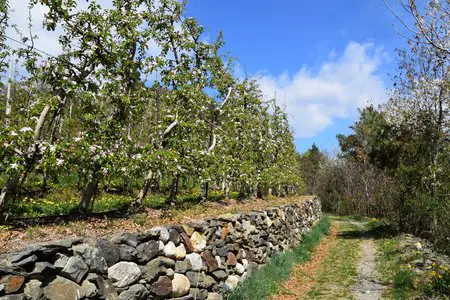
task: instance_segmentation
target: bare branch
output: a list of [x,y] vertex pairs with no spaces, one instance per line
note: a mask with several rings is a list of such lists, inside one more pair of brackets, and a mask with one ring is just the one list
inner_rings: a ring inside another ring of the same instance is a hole
[[[415,34],[417,34],[418,33],[414,30],[400,18],[398,14],[391,8],[387,2],[387,0],[383,0],[387,8],[395,17],[404,27],[410,31]],[[399,3],[404,7],[402,2]]]

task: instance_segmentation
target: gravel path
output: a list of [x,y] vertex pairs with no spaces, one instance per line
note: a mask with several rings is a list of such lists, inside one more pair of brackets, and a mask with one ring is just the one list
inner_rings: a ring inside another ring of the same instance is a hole
[[358,271],[357,282],[353,289],[353,294],[355,299],[364,300],[375,300],[382,299],[382,292],[384,288],[377,280],[376,264],[375,259],[376,249],[376,245],[372,239],[367,239],[362,242],[361,249],[361,253],[360,260],[358,264]]

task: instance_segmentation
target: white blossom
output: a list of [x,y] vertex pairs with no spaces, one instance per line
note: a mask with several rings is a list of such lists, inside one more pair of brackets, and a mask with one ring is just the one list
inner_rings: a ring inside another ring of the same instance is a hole
[[20,129],[21,130],[19,131],[24,133],[25,132],[31,131],[33,130],[29,127],[23,127]]

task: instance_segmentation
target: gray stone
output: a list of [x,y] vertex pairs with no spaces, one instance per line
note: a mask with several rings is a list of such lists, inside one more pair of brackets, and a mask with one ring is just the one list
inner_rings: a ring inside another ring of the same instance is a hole
[[222,264],[221,257],[217,255],[214,257],[217,263],[218,268],[222,268]]
[[65,267],[69,259],[70,258],[66,255],[61,253],[57,253],[55,256],[55,259],[53,265],[54,265],[56,269],[61,270]]
[[97,241],[96,246],[100,251],[100,255],[104,257],[108,267],[112,266],[113,265],[119,261],[120,257],[120,251],[117,245],[108,241],[109,240],[101,239]]
[[158,240],[158,251],[159,249],[158,253],[159,255],[163,255],[164,253],[165,244],[162,241]]
[[258,270],[259,266],[257,263],[253,262],[249,262],[248,265],[247,270],[250,276],[252,274],[257,270]]
[[206,246],[206,237],[202,234],[196,231],[195,231],[190,238],[190,240],[192,244],[194,247],[194,251],[196,252],[200,252],[204,250]]
[[42,282],[38,280],[34,279],[33,279],[26,283],[24,290],[25,297],[31,300],[43,300],[44,296],[44,291],[42,287]]
[[110,240],[112,243],[119,244],[126,244],[132,247],[136,247],[138,244],[138,237],[136,234],[126,233],[120,233],[122,234],[117,234],[113,236]]
[[218,217],[218,220],[231,222],[235,222],[239,220],[241,217],[241,215],[239,214],[225,213],[227,214],[223,214]]
[[36,262],[38,258],[35,254],[33,254],[21,260],[16,261],[18,262],[13,263],[14,266],[25,267],[32,264]]
[[165,246],[164,251],[164,255],[167,257],[171,258],[175,258],[176,256],[176,248],[175,244],[171,241],[169,241]]
[[25,298],[25,294],[21,293],[22,294],[12,294],[4,296],[0,296],[0,300],[24,300]]
[[162,277],[159,277],[158,281],[152,284],[150,290],[152,293],[158,296],[168,296],[172,291],[172,281],[169,277],[165,276],[160,276]]
[[40,252],[41,251],[45,254],[46,251],[49,251],[53,253],[54,249],[66,249],[70,248],[74,245],[79,244],[83,242],[83,238],[77,237],[72,237],[74,238],[69,238],[50,241],[38,244],[40,246],[43,248],[47,248],[45,249],[40,249]]
[[226,247],[220,247],[222,248],[217,248],[215,249],[215,253],[219,256],[223,257],[227,257],[228,255],[228,248]]
[[237,273],[241,275],[242,274],[245,272],[245,268],[244,267],[241,263],[237,263],[235,267]]
[[43,278],[49,275],[55,274],[57,271],[55,267],[51,264],[47,262],[36,262],[34,266],[33,270],[28,274],[30,278],[37,279]]
[[208,293],[208,295],[206,299],[209,300],[221,300],[223,299],[221,295],[218,293]]
[[108,269],[108,278],[112,281],[113,285],[119,288],[122,288],[131,284],[138,281],[141,275],[141,271],[139,267],[136,263],[130,262],[119,262],[109,268]]
[[120,293],[119,298],[121,300],[139,300],[146,299],[149,293],[145,286],[141,284],[136,284],[132,286],[127,290]]
[[180,297],[185,295],[189,293],[190,286],[190,282],[188,278],[184,275],[176,273],[175,272],[174,277],[172,280],[172,296],[175,297]]
[[189,236],[191,236],[195,230],[196,229],[188,225],[184,224],[185,225],[181,225],[181,226],[185,233]]
[[97,288],[95,284],[87,280],[84,280],[81,285],[84,290],[85,295],[89,298],[92,297],[96,296],[98,292]]
[[136,257],[136,249],[133,247],[126,244],[120,244],[118,245],[120,260],[131,261]]
[[187,254],[186,257],[190,262],[192,267],[192,270],[197,271],[198,271],[202,270],[203,266],[203,262],[201,256],[197,253],[189,253],[191,254]]
[[170,228],[169,233],[169,240],[175,244],[176,245],[178,245],[180,242],[180,235],[178,231],[174,228]]
[[159,245],[157,241],[148,241],[150,242],[143,243],[139,245],[136,249],[136,253],[137,260],[141,263],[145,263],[152,259],[153,258],[158,255],[159,249]]
[[175,272],[180,273],[186,273],[188,271],[192,270],[192,266],[189,260],[185,259],[187,260],[179,261],[177,261],[175,265]]
[[152,260],[147,263],[144,269],[145,271],[145,278],[147,281],[151,281],[156,278],[157,275],[161,272],[163,267],[166,268],[175,268],[175,261],[169,258],[167,258],[162,256]]
[[269,228],[273,225],[273,224],[272,220],[268,217],[266,216],[264,220],[265,225]]
[[87,264],[92,272],[104,274],[108,268],[105,258],[101,254],[99,249],[86,244],[81,244],[72,247],[72,249],[76,254],[81,256],[86,264]]
[[152,260],[147,263],[144,270],[145,270],[145,274],[144,276],[145,280],[149,281],[149,282],[154,280],[158,275],[161,271],[161,263],[159,259],[158,258],[153,260]]
[[180,244],[180,245],[176,247],[175,253],[175,257],[177,260],[184,259],[186,255],[186,250],[184,245],[182,244]]
[[167,276],[172,279],[173,279],[174,274],[175,274],[173,269],[169,268],[168,267],[165,271],[166,275]]
[[80,257],[77,257],[73,256],[75,257],[70,257],[66,265],[62,271],[61,270],[61,275],[70,279],[78,283],[80,283],[84,277],[88,272],[89,268],[88,267]]
[[96,281],[96,284],[98,288],[99,294],[107,300],[118,300],[119,298],[118,294],[113,285],[109,280],[105,280],[104,278],[99,276]]
[[191,288],[190,290],[190,294],[194,299],[199,300],[204,300],[206,299],[208,295],[208,292],[209,291],[196,288]]
[[247,270],[248,264],[249,264],[247,259],[242,259],[242,264],[245,270],[246,268]]
[[253,233],[258,231],[257,230],[255,226],[251,224],[251,222],[247,220],[243,220],[242,222],[242,226],[244,230],[245,231],[249,233]]
[[223,270],[216,270],[218,271],[214,271],[212,274],[217,280],[221,281],[225,280],[228,276],[228,274]]
[[226,291],[230,291],[234,289],[238,284],[240,279],[239,277],[234,275],[229,275],[227,279],[224,284],[224,288]]
[[86,280],[92,282],[96,282],[99,277],[99,275],[95,273],[89,273],[86,278]]
[[80,299],[85,296],[83,288],[79,285],[68,279],[59,276],[55,276],[57,277],[47,285],[44,289],[44,296],[50,300],[69,299]]
[[210,288],[217,283],[213,277],[208,275],[206,275],[202,272],[196,272],[190,271],[186,273],[187,278],[189,279],[192,285],[193,286],[207,289]]
[[83,240],[80,238],[71,238],[69,239],[58,240],[37,244],[33,244],[28,246],[21,252],[17,254],[12,257],[11,262],[14,265],[16,265],[26,258],[30,256],[35,255],[39,258],[47,258],[53,255],[60,250],[66,250],[73,245],[81,242]]
[[157,261],[159,265],[159,266],[163,266],[169,268],[174,268],[175,266],[175,261],[172,259],[163,256],[159,256],[161,257],[158,257],[151,261]]
[[167,228],[161,226],[159,227],[155,227],[150,230],[150,234],[155,235],[153,236],[158,236],[161,241],[165,243],[169,240],[170,237],[169,232],[167,229]]

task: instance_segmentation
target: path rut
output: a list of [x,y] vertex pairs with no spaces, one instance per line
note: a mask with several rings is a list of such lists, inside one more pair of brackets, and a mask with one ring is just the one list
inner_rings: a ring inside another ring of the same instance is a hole
[[353,294],[356,299],[361,300],[375,300],[382,299],[382,294],[384,287],[378,282],[377,277],[375,257],[376,251],[376,245],[372,239],[367,239],[362,242],[361,249],[361,253],[360,260],[358,264],[358,271],[357,282],[353,289]]

